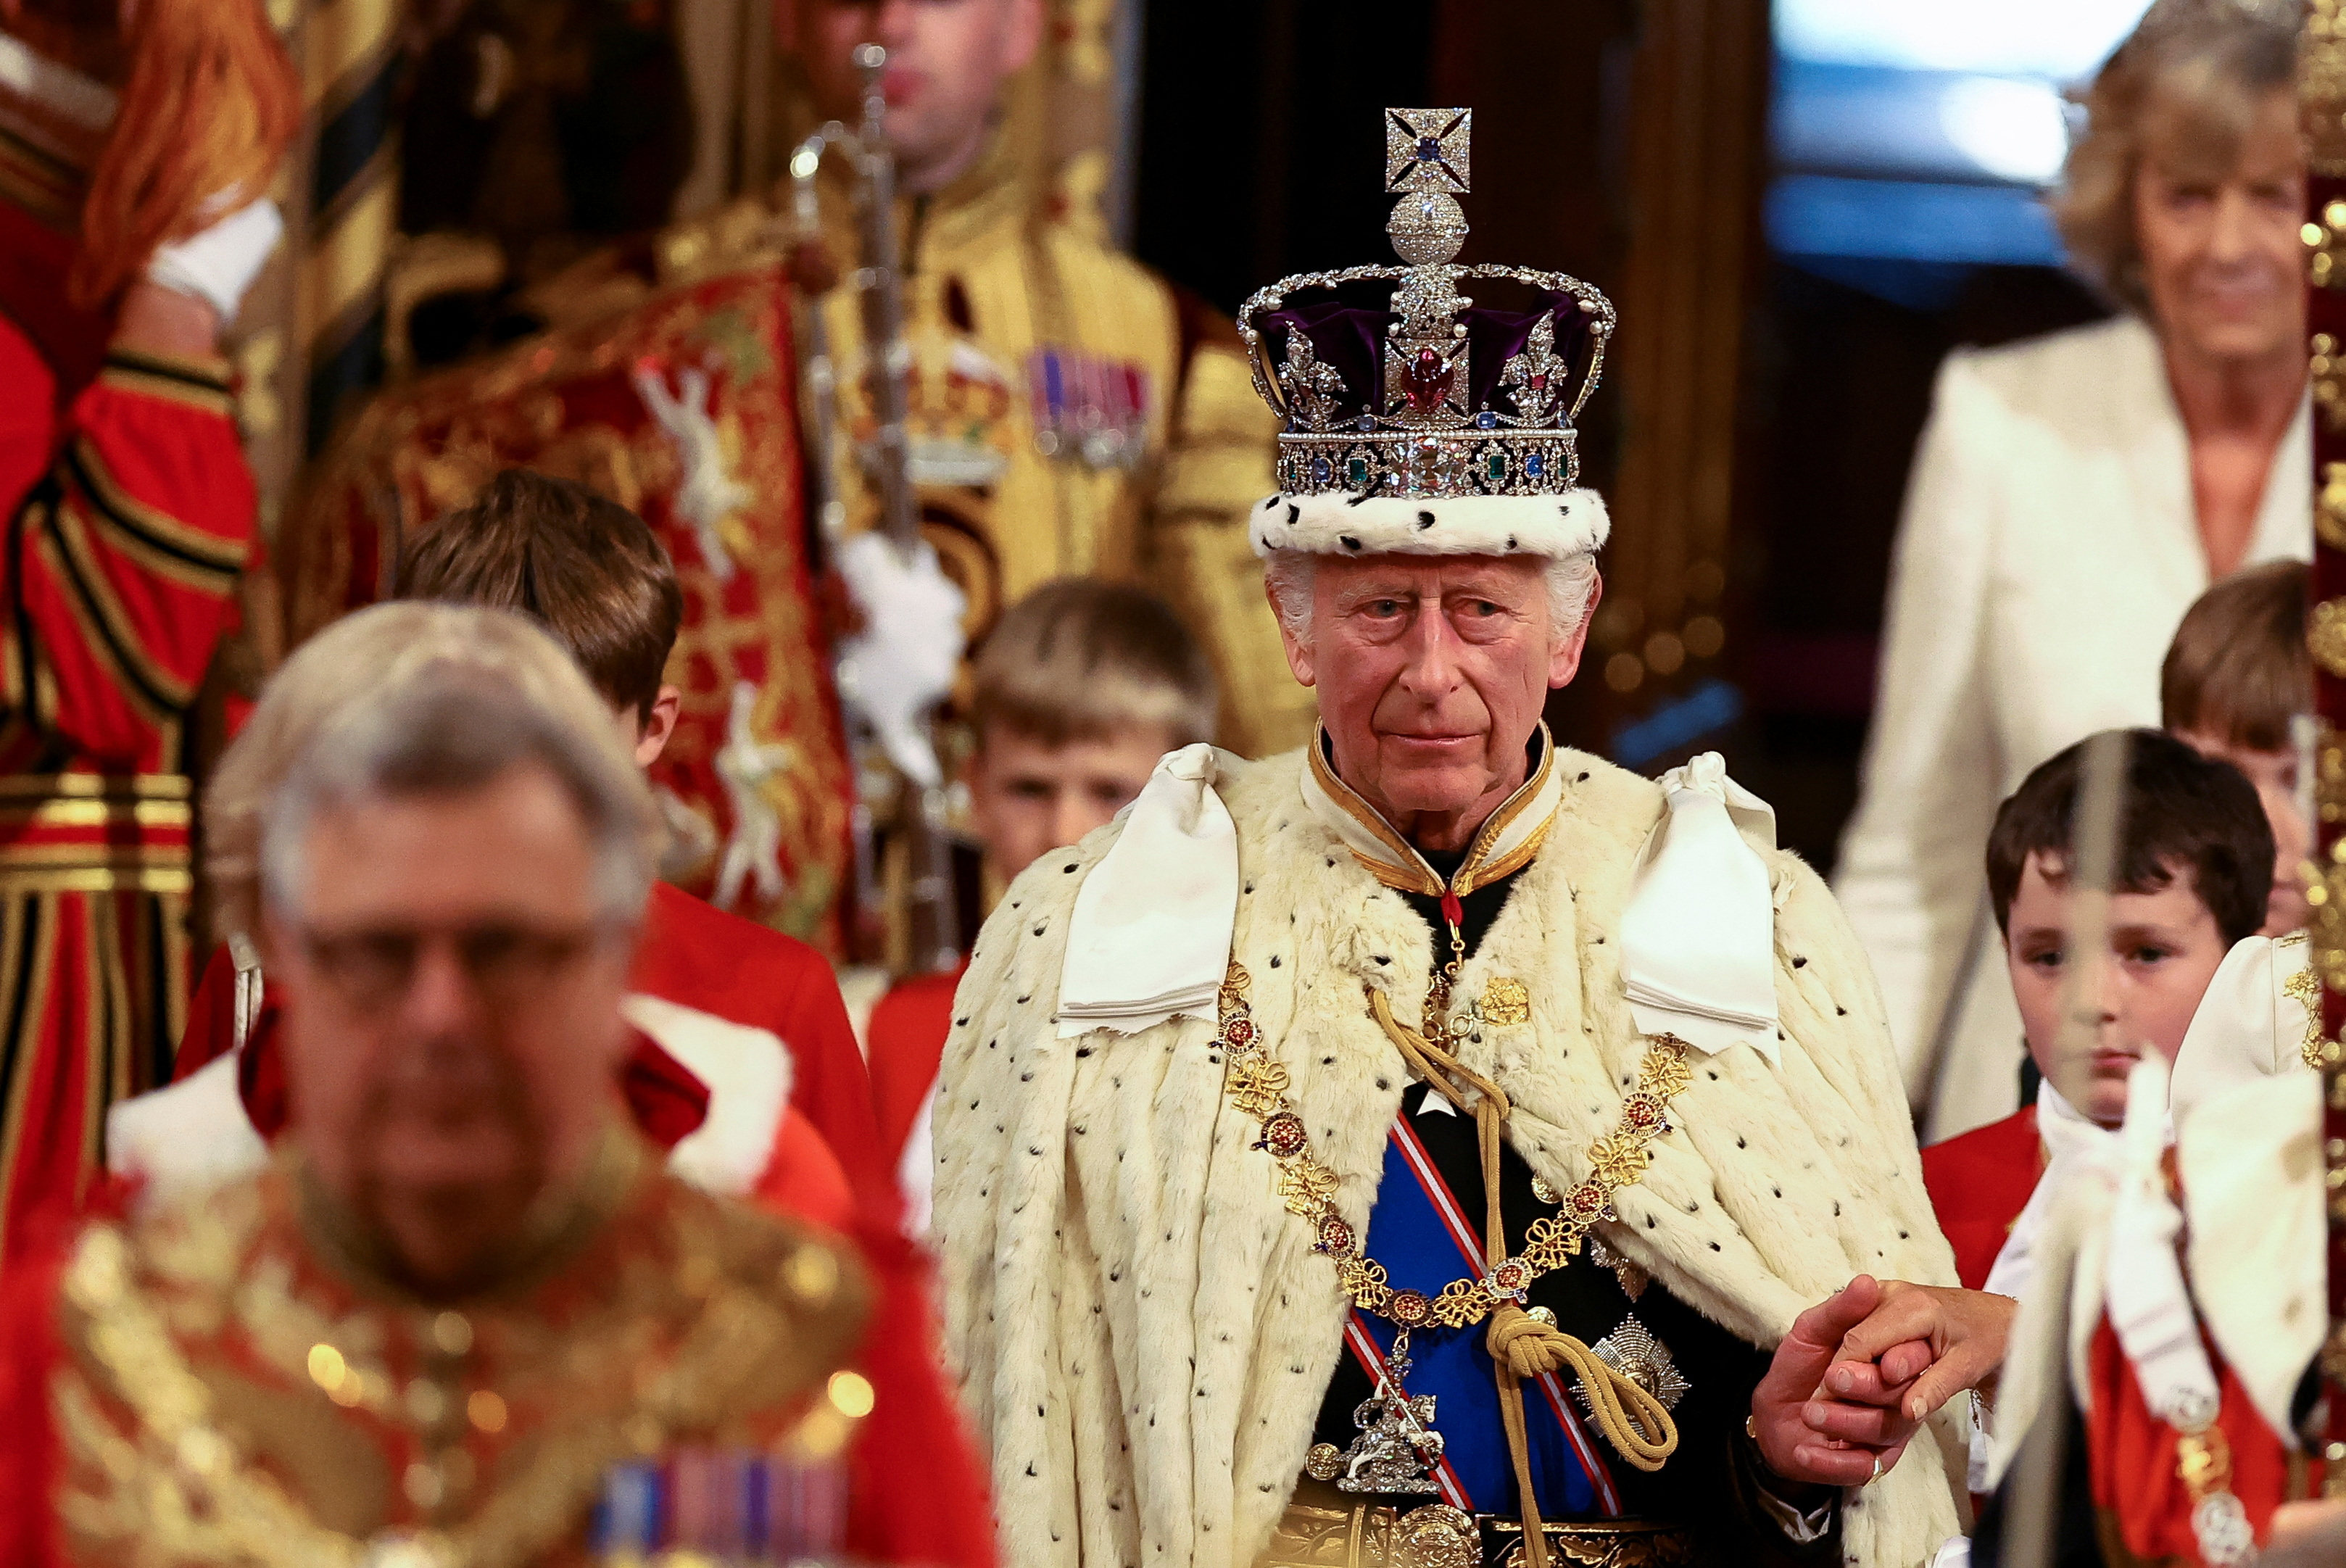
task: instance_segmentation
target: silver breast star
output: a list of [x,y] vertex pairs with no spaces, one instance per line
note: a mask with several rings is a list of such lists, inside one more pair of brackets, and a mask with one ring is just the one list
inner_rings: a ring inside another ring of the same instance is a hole
[[[1614,1331],[1591,1347],[1594,1354],[1615,1370],[1645,1390],[1668,1410],[1674,1410],[1691,1386],[1678,1370],[1668,1349],[1633,1316],[1626,1319]],[[1592,1404],[1584,1388],[1575,1390],[1585,1408]]]

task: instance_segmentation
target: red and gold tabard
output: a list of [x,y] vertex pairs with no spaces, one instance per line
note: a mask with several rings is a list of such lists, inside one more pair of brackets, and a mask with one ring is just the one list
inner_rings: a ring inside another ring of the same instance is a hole
[[654,298],[617,317],[583,322],[381,395],[330,451],[319,485],[282,541],[292,632],[297,640],[346,612],[390,596],[402,545],[463,506],[502,468],[522,465],[580,482],[640,514],[668,547],[684,593],[685,620],[668,674],[683,692],[677,728],[650,776],[670,832],[666,878],[730,910],[838,952],[838,902],[850,869],[850,772],[808,574],[787,291],[777,272],[736,271]]
[[[1107,246],[1058,203],[1038,202],[1013,137],[998,134],[973,166],[937,193],[900,198],[910,463],[925,534],[968,601],[964,626],[973,648],[1009,604],[1057,575],[1093,575],[1139,585],[1168,599],[1212,659],[1221,692],[1221,742],[1249,756],[1266,755],[1304,740],[1316,711],[1311,694],[1290,680],[1245,526],[1249,509],[1272,490],[1275,421],[1257,396],[1236,329],[1210,307]],[[880,503],[867,463],[878,420],[869,399],[869,358],[855,288],[842,283],[820,306],[838,377],[839,443],[832,463],[848,531],[878,525]],[[671,277],[736,264],[774,231],[766,204],[749,198],[663,235],[660,261]],[[820,193],[822,238],[834,260],[850,267],[860,253],[851,194],[836,163],[826,162]]]
[[10,513],[0,564],[0,1268],[18,1258],[46,1225],[65,1223],[98,1167],[105,1111],[115,1100],[168,1082],[188,992],[190,784],[184,772],[185,723],[205,669],[235,616],[235,591],[256,527],[254,493],[230,415],[227,366],[115,353],[59,416],[56,374],[11,320],[0,315],[0,489]]
[[2088,1359],[2093,1400],[2086,1420],[2092,1502],[2103,1558],[2115,1568],[2195,1568],[2206,1559],[2194,1515],[2208,1494],[2227,1492],[2238,1498],[2257,1542],[2269,1536],[2272,1513],[2282,1503],[2323,1495],[2324,1462],[2306,1455],[2272,1431],[2234,1372],[2209,1342],[2220,1403],[2215,1421],[2194,1441],[2151,1411],[2134,1368],[2106,1317],[2094,1334]]
[[837,1383],[872,1309],[865,1274],[848,1250],[815,1234],[697,1193],[663,1173],[630,1133],[605,1137],[576,1192],[547,1209],[494,1287],[458,1302],[425,1303],[401,1288],[358,1227],[291,1158],[199,1204],[87,1230],[36,1301],[15,1281],[6,1304],[12,1371],[0,1380],[8,1462],[0,1466],[0,1557],[15,1568],[129,1563],[340,1564],[393,1562],[504,1568],[587,1563],[590,1520],[612,1469],[697,1448],[767,1452],[795,1443],[837,1454],[872,1400],[861,1380]]

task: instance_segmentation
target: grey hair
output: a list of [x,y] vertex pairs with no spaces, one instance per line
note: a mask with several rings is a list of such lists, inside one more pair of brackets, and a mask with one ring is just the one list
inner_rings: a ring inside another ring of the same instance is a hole
[[[1301,643],[1310,641],[1314,576],[1319,555],[1308,551],[1286,550],[1271,553],[1263,568],[1279,619],[1289,634]],[[1552,635],[1566,636],[1576,630],[1587,612],[1596,573],[1596,557],[1590,551],[1546,557],[1545,579],[1548,596]]]
[[445,657],[428,660],[375,692],[315,735],[291,769],[263,813],[259,869],[264,899],[280,915],[299,912],[309,838],[320,817],[362,801],[464,794],[484,788],[515,767],[536,766],[550,773],[578,814],[594,852],[593,887],[599,921],[627,925],[638,920],[654,875],[657,814],[647,786],[597,706],[531,691],[509,671]]
[[260,840],[268,810],[285,777],[321,732],[377,695],[409,683],[423,666],[440,660],[495,671],[581,726],[607,725],[608,706],[545,627],[516,612],[471,606],[395,600],[355,611],[330,624],[298,647],[269,680],[253,712],[220,758],[205,789],[202,818],[205,868],[219,930],[250,934],[259,929]]
[[2074,269],[2127,309],[2147,319],[2151,311],[2135,209],[2135,186],[2146,148],[2156,139],[2188,158],[2190,174],[2220,178],[2229,170],[2260,106],[2274,94],[2294,92],[2299,26],[2296,6],[2242,4],[2239,0],[2157,0],[2083,92],[2072,95],[2086,110],[2086,130],[2070,148],[2061,186],[2048,199]]

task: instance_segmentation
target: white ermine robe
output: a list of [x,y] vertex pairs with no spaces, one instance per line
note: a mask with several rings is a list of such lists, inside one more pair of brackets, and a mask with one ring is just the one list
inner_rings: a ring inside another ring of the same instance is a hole
[[[1245,1568],[1264,1546],[1298,1477],[1341,1346],[1346,1303],[1306,1224],[1282,1207],[1256,1121],[1228,1103],[1214,1023],[1185,1016],[1138,1033],[1059,1038],[1053,1013],[1076,890],[1120,830],[1114,824],[1025,871],[987,922],[958,998],[936,1105],[936,1238],[944,1255],[949,1352],[991,1458],[1005,1563],[1026,1568]],[[1621,1189],[1604,1238],[1688,1304],[1762,1348],[1857,1273],[1952,1286],[1953,1257],[1932,1217],[1881,1002],[1862,953],[1823,882],[1792,854],[1770,849],[1782,1063],[1773,1067],[1748,1044],[1689,1059],[1695,1074],[1641,1183]],[[1299,753],[1222,769],[1217,788],[1235,823],[1241,882],[1230,956],[1250,974],[1252,1011],[1321,1159],[1342,1178],[1341,1214],[1365,1236],[1388,1132],[1409,1075],[1366,1005],[1363,986],[1383,990],[1400,1021],[1418,1021],[1433,960],[1430,928],[1306,809]],[[1563,801],[1546,840],[1461,974],[1455,995],[1478,998],[1494,975],[1519,978],[1530,992],[1530,1021],[1470,1035],[1462,1058],[1512,1095],[1511,1141],[1534,1171],[1563,1191],[1587,1175],[1586,1147],[1614,1129],[1645,1051],[1623,993],[1617,932],[1638,855],[1664,809],[1658,786],[1595,758],[1562,750]],[[1855,1568],[1919,1565],[1958,1527],[1951,1477],[1962,1476],[1963,1431],[1943,1413],[1882,1480],[1843,1496],[1844,1559]]]

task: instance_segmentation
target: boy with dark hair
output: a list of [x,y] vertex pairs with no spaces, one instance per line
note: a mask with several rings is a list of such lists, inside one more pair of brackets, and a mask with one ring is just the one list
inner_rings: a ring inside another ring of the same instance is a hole
[[519,468],[497,474],[470,506],[423,535],[403,555],[395,596],[504,607],[528,614],[552,630],[631,732],[627,737],[641,765],[649,766],[673,726],[679,695],[664,676],[683,617],[683,595],[668,552],[648,525],[627,508],[579,485]]
[[2275,875],[2262,932],[2274,937],[2306,927],[2310,915],[2300,868],[2311,850],[2311,835],[2300,793],[2302,763],[2295,729],[2311,708],[2311,660],[2306,638],[2309,569],[2303,562],[2280,560],[2244,569],[2208,588],[2187,612],[2171,642],[2161,669],[2161,726],[2204,755],[2231,763],[2255,786],[2271,825],[2276,847]]
[[[974,660],[974,715],[978,744],[969,767],[972,819],[984,850],[985,884],[999,890],[1043,853],[1077,841],[1136,799],[1164,753],[1212,738],[1219,698],[1211,663],[1167,604],[1142,590],[1094,579],[1069,577],[1047,582],[1013,605],[996,624]],[[893,1158],[916,1223],[924,1216],[928,1186],[926,1112],[949,1026],[958,971],[902,982],[881,999],[870,1020],[868,1055],[882,1145]]]
[[1987,879],[2030,1055],[2045,1079],[2035,1105],[1923,1151],[1925,1182],[1966,1288],[2018,1293],[2011,1275],[2026,1250],[2023,1212],[2051,1167],[2111,1135],[2125,1115],[2127,1074],[2148,1050],[2172,1061],[2216,971],[2235,943],[2255,934],[2264,920],[2273,866],[2272,834],[2255,790],[2239,770],[2157,730],[2129,730],[2122,826],[2106,932],[2111,962],[2102,967],[2093,1057],[2086,1075],[2067,1080],[2075,1103],[2053,1084],[2073,892],[2067,870],[2086,741],[2041,764],[2000,807],[1986,847]]

